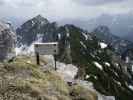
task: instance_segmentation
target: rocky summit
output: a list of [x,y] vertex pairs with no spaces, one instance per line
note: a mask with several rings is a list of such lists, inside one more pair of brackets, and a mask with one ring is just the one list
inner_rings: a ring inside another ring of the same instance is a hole
[[0,22],[0,61],[3,61],[7,59],[8,60],[15,56],[15,47],[16,43],[15,45],[16,39],[15,37],[16,37],[14,32],[13,32],[11,28],[11,24],[9,23]]
[[46,42],[47,41],[48,43],[48,41],[50,42],[54,40],[54,37],[53,36],[55,32],[56,28],[57,27],[55,22],[51,23],[45,18],[40,15],[37,16],[24,23],[21,27],[17,28],[16,32],[18,37],[18,41],[17,41],[20,45],[20,43],[23,44],[30,45],[31,43],[37,39],[37,37],[42,37],[42,40]]

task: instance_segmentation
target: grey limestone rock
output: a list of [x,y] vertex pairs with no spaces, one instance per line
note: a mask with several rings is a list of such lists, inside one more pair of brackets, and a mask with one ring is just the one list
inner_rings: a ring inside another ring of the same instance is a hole
[[3,22],[0,22],[0,61],[9,60],[13,57],[15,56],[15,50],[16,40],[16,36],[14,32],[13,32],[11,28],[11,24]]

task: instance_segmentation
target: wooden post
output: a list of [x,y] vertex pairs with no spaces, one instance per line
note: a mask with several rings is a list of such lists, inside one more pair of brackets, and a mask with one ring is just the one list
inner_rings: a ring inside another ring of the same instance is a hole
[[56,61],[57,60],[56,55],[54,55],[55,67],[55,72],[57,70],[57,66]]
[[36,52],[36,59],[37,65],[40,65],[40,60],[39,53]]

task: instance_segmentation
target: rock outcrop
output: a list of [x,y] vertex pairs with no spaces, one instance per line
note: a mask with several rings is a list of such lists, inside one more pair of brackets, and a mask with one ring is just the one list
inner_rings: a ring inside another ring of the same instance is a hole
[[15,37],[15,33],[11,30],[11,24],[2,22],[0,22],[0,61],[3,61],[7,59],[9,60],[10,59],[14,56],[15,56],[15,39],[16,41]]

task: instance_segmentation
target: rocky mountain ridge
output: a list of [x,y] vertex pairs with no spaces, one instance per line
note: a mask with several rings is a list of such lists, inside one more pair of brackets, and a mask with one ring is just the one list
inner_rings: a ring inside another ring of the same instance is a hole
[[[64,62],[67,63],[71,63],[79,67],[78,75],[74,78],[83,79],[93,82],[95,87],[99,92],[109,96],[112,95],[116,97],[116,100],[129,100],[132,98],[133,94],[132,85],[133,87],[132,77],[131,73],[133,73],[131,70],[127,69],[133,67],[127,64],[113,51],[113,47],[105,41],[102,40],[104,39],[98,39],[96,35],[89,33],[86,31],[80,28],[73,25],[68,25],[68,24],[63,26],[57,27],[55,23],[47,23],[47,24],[40,25],[42,24],[36,24],[32,26],[32,24],[28,24],[30,28],[28,28],[25,26],[18,29],[17,28],[17,33],[19,37],[20,41],[18,41],[24,45],[29,45],[36,40],[37,36],[41,34],[42,41],[40,42],[58,41],[59,43],[60,54],[58,56],[58,61]],[[26,22],[27,23],[31,23],[36,17]]]

